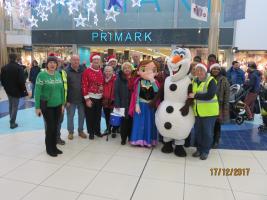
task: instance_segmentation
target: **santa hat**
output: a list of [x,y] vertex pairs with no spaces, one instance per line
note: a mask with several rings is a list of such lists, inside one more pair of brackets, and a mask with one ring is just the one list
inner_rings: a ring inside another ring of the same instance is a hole
[[101,57],[99,53],[92,53],[90,56],[90,62],[94,61],[92,60],[95,59],[101,59]]
[[115,61],[116,61],[117,64],[118,60],[117,60],[115,55],[112,55],[108,57],[107,60],[108,64],[110,63],[108,62]]
[[214,68],[216,67],[220,69],[221,69],[221,67],[219,63],[215,63],[211,65],[209,69],[210,69],[210,71]]
[[207,69],[206,65],[202,63],[198,63],[195,68],[196,69],[199,67],[203,69],[204,69],[204,70],[207,74]]

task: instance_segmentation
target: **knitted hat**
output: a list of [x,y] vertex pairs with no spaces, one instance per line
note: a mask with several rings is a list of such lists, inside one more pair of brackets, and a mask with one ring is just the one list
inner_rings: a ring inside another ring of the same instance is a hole
[[50,53],[48,56],[46,64],[47,64],[52,61],[57,63],[58,65],[58,59],[55,55],[54,53]]
[[111,61],[115,61],[117,64],[118,60],[117,60],[115,55],[112,55],[107,58],[107,61],[108,65]]
[[98,54],[100,53],[92,53],[90,56],[90,61],[92,64],[93,59],[101,59],[100,55]]
[[219,63],[215,63],[211,65],[209,69],[210,69],[210,72],[213,68],[217,68],[216,67],[220,69],[221,69],[221,67]]
[[206,65],[202,63],[198,63],[195,68],[196,70],[198,67],[204,69],[204,70],[207,74],[207,69]]

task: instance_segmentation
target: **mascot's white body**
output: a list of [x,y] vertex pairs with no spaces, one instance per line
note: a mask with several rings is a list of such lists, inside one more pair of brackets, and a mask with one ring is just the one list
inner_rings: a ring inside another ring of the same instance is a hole
[[[164,142],[174,141],[175,145],[184,145],[184,141],[189,135],[192,128],[194,124],[195,119],[191,105],[189,108],[189,111],[184,117],[181,113],[180,109],[184,106],[186,101],[188,97],[188,89],[191,81],[188,75],[190,70],[191,54],[189,49],[178,48],[172,51],[172,55],[167,59],[167,64],[170,72],[170,76],[166,78],[164,85],[164,100],[160,104],[156,112],[155,120],[157,128],[160,133],[163,137]],[[178,61],[173,58],[178,55],[180,57]]]

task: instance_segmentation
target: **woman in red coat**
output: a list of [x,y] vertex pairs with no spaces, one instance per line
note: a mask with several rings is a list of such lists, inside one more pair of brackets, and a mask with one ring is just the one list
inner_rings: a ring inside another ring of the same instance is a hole
[[[107,128],[105,132],[105,134],[108,134],[108,130],[110,127],[110,122],[109,124],[110,119],[110,115],[114,107],[114,86],[116,78],[114,71],[112,66],[106,66],[104,69],[104,79],[103,92],[103,96],[102,103],[105,116],[106,124]],[[113,138],[117,136],[113,132],[112,136]]]

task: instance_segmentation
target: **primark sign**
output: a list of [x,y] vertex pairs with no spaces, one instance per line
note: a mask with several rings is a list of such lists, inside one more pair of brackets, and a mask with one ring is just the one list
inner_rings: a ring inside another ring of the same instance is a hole
[[[170,46],[173,44],[193,46],[202,46],[208,44],[208,37],[209,29],[202,29],[200,33],[198,29],[131,29],[119,30],[114,30],[32,30],[32,45],[69,45],[73,44],[82,45],[102,45],[133,46]],[[233,28],[220,28],[220,46],[231,47],[233,43]]]
[[113,32],[99,31],[95,31],[91,33],[91,38],[90,38],[92,42],[98,42],[102,43],[106,42],[111,43],[125,43],[130,42],[139,43],[137,42],[146,43],[152,43],[153,39],[152,41],[153,36],[151,31],[147,32],[146,31],[142,32],[138,31],[130,32],[131,31],[121,32]]

